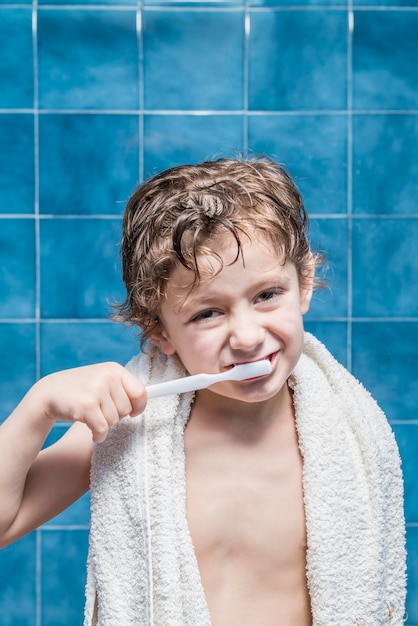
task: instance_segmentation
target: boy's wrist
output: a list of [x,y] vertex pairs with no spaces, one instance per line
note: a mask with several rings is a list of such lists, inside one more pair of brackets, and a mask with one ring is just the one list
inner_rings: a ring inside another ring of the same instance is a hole
[[40,429],[47,432],[51,429],[56,419],[53,415],[51,398],[47,387],[45,379],[39,379],[26,394],[17,408],[24,419],[28,419],[28,426],[34,427],[36,432]]

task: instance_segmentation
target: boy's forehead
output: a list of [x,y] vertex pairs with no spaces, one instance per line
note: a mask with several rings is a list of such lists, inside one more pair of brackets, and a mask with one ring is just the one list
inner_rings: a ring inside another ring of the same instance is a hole
[[[240,257],[250,256],[255,251],[259,254],[269,257],[273,260],[283,262],[283,252],[280,246],[274,244],[272,238],[251,226],[241,227],[239,232],[240,252]],[[211,256],[220,256],[225,265],[232,263],[237,259],[238,245],[236,237],[231,232],[225,231],[221,231],[206,240],[197,252],[197,258],[202,261]]]
[[293,263],[285,259],[283,252],[279,246],[275,246],[267,237],[258,234],[242,238],[240,251],[238,250],[237,243],[233,236],[229,234],[214,238],[203,250],[197,252],[196,257],[197,272],[187,268],[178,261],[171,271],[167,283],[167,291],[180,290],[184,296],[201,290],[217,279],[222,280],[223,276],[234,272],[237,266],[244,271],[260,277],[270,274],[283,278],[292,276]]

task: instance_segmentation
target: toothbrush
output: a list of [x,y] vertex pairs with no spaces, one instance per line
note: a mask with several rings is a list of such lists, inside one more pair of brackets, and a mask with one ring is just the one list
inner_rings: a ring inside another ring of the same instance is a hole
[[203,373],[163,382],[150,385],[146,387],[148,399],[154,398],[167,395],[193,391],[205,388],[217,382],[234,380],[237,381],[249,379],[269,374],[272,370],[272,365],[267,359],[238,365],[220,374],[207,374]]

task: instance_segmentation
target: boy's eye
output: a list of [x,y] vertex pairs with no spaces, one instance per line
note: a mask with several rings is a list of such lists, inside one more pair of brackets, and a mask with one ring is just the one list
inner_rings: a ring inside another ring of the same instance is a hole
[[214,310],[206,310],[194,316],[192,321],[209,320],[219,315],[219,312]]
[[264,302],[268,301],[275,297],[275,296],[279,295],[280,291],[279,289],[270,289],[272,290],[267,290],[261,293],[257,298],[259,301]]

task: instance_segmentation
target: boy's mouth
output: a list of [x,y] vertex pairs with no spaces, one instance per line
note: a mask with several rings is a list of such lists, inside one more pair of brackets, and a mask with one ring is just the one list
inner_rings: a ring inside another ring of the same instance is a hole
[[266,356],[251,360],[237,362],[226,367],[227,370],[233,369],[234,367],[239,366],[266,361],[268,361],[271,367],[269,372],[259,375],[255,376],[251,376],[248,378],[242,379],[242,382],[251,382],[265,377],[269,375],[273,371],[275,362],[278,354],[278,352],[274,352]]
[[260,357],[256,359],[248,360],[244,361],[236,362],[226,367],[225,369],[230,369],[236,366],[261,361],[268,360],[273,366],[273,363],[278,352],[274,352],[266,356]]

